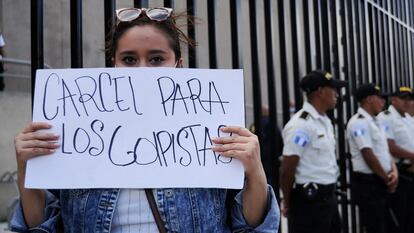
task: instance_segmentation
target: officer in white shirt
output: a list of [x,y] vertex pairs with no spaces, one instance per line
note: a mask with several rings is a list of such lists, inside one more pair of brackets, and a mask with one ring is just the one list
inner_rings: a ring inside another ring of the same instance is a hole
[[349,144],[352,157],[353,172],[352,187],[353,198],[359,207],[361,222],[367,233],[386,233],[386,206],[387,191],[394,192],[398,183],[398,174],[397,169],[389,151],[386,134],[383,127],[379,123],[376,117],[383,109],[386,95],[381,92],[379,87],[372,83],[362,85],[355,91],[354,96],[360,104],[360,106],[356,114],[349,120],[347,128],[347,137]]
[[308,102],[304,103],[303,108],[294,114],[283,130],[282,134],[284,145],[280,182],[283,193],[282,214],[288,218],[288,227],[290,233],[308,232],[329,233],[332,229],[338,213],[336,197],[334,193],[339,172],[337,164],[335,151],[336,145],[333,127],[331,121],[325,113],[335,107],[337,102],[337,89],[347,86],[347,82],[335,79],[328,72],[317,70],[311,72],[300,81],[300,86],[306,94]]
[[[411,88],[403,86],[392,94],[391,99],[391,104],[387,110],[379,114],[378,118],[383,126],[384,125],[388,140],[388,144],[391,154],[396,160],[400,179],[397,189],[391,200],[391,207],[394,211],[399,224],[394,228],[392,228],[388,231],[408,232],[407,230],[412,221],[412,213],[410,213],[410,207],[414,202],[413,197],[414,193],[411,189],[413,176],[409,169],[414,158],[414,142],[409,121],[406,116],[406,112],[408,111],[413,94]],[[388,224],[392,226],[395,224]]]

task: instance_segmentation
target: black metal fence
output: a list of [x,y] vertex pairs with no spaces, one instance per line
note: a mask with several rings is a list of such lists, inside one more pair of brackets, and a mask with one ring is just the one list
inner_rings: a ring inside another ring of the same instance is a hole
[[[349,189],[351,183],[349,173],[350,162],[344,135],[344,129],[347,121],[357,109],[357,104],[351,94],[358,85],[365,82],[375,82],[389,93],[399,85],[413,85],[414,42],[414,2],[410,0],[228,0],[228,18],[216,14],[219,0],[207,0],[207,15],[203,22],[208,25],[208,39],[204,42],[208,48],[208,63],[210,68],[223,68],[218,62],[217,46],[222,35],[217,32],[217,18],[229,21],[229,36],[231,40],[231,68],[245,68],[246,79],[251,79],[251,86],[247,87],[252,94],[253,112],[256,133],[261,136],[261,108],[264,102],[269,106],[269,127],[273,129],[286,123],[290,116],[290,103],[293,99],[297,110],[301,107],[303,100],[298,85],[301,76],[313,69],[320,68],[330,71],[338,78],[349,81],[349,85],[341,96],[337,109],[330,114],[335,125],[338,142],[338,162],[340,166],[340,205],[343,227],[343,232],[362,232],[357,227],[357,215]],[[43,45],[43,0],[31,0],[32,60],[32,88],[35,83],[35,70],[43,67],[44,62]],[[82,33],[82,0],[70,0],[71,65],[74,69],[83,66]],[[101,23],[106,35],[114,21],[115,0],[103,0],[105,23]],[[162,5],[174,8],[177,2],[185,2],[188,13],[197,16],[196,8],[203,0],[164,0]],[[197,67],[197,48],[188,48],[188,67]],[[148,7],[151,1],[133,0],[134,7]],[[188,28],[187,32],[190,37],[196,37],[197,26]],[[277,177],[279,162],[275,153],[273,174]],[[279,151],[281,144],[272,143],[272,151]],[[276,133],[272,132],[270,136],[275,142]],[[266,50],[259,53],[260,47],[264,45]],[[247,45],[242,37],[249,37]],[[111,65],[107,58],[106,66]],[[249,57],[241,56],[247,52]],[[248,25],[245,24],[247,17]]]

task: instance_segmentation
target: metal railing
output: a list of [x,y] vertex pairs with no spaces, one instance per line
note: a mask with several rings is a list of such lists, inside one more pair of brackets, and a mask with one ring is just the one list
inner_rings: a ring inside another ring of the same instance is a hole
[[[0,57],[0,62],[4,63],[5,64],[10,64],[26,66],[30,67],[32,65],[30,60],[26,60],[13,58],[4,57]],[[25,79],[30,79],[32,75],[18,74],[11,73],[5,72],[2,73],[0,73],[0,77],[20,78]],[[47,64],[44,64],[44,67],[49,69],[52,67]]]

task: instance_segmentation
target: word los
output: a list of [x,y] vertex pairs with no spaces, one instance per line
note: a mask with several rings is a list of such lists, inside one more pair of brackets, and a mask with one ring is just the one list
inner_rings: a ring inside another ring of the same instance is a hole
[[[140,116],[143,112],[140,107],[139,101],[157,101],[153,98],[148,98],[142,90],[149,87],[141,87],[137,81],[140,77],[123,76],[119,77],[113,77],[108,73],[103,72],[98,75],[98,77],[84,76],[68,79],[64,79],[55,73],[50,74],[47,78],[44,86],[42,108],[43,117],[47,120],[57,119],[62,116],[66,116],[70,113],[70,117],[96,116],[95,112],[104,114],[116,111],[123,112],[131,112],[135,115]],[[225,105],[230,102],[223,100],[214,81],[211,81],[203,85],[209,87],[204,87],[199,79],[193,78],[188,80],[182,79],[181,84],[169,77],[161,77],[154,80],[154,87],[158,89],[161,102],[154,102],[154,106],[162,106],[163,111],[165,116],[173,115],[178,113],[185,114],[197,114],[202,111],[213,115],[213,105],[217,105],[219,110],[217,113],[226,114]]]
[[[212,143],[211,138],[211,132],[209,128],[198,124],[188,125],[180,128],[175,132],[170,132],[163,130],[153,131],[150,136],[131,135],[123,132],[124,127],[119,125],[109,131],[104,133],[105,125],[101,120],[93,120],[87,129],[79,128],[68,130],[63,122],[62,127],[62,145],[61,149],[63,154],[73,154],[95,156],[106,156],[114,166],[147,165],[156,164],[167,167],[174,164],[186,167],[191,165],[204,166],[211,164],[226,164],[231,162],[232,158],[225,157],[211,150]],[[223,125],[217,127],[215,136],[220,137],[220,129]],[[110,138],[104,138],[103,134],[110,135]],[[73,148],[73,151],[69,151],[68,148]],[[125,132],[129,131],[126,128]]]

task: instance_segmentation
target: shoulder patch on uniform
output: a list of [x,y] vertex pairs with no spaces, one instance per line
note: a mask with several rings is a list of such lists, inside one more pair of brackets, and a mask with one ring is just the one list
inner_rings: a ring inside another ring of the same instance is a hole
[[356,118],[361,119],[365,118],[362,114],[358,114],[358,117]]
[[385,115],[389,115],[391,112],[389,110],[385,110],[384,113]]
[[300,116],[301,119],[305,119],[305,120],[309,117],[309,113],[305,111],[304,110]]

